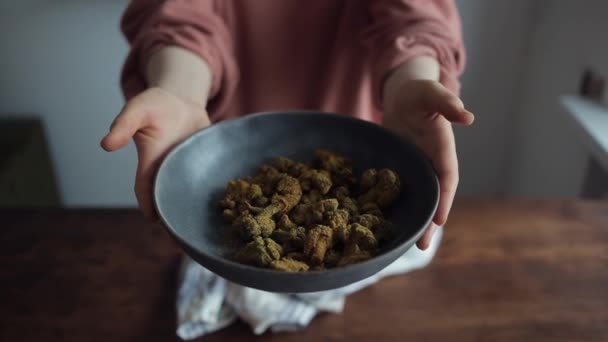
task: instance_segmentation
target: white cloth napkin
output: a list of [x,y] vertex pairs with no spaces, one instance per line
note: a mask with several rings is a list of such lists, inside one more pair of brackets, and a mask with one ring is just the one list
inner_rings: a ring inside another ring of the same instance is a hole
[[443,231],[439,226],[428,249],[424,252],[414,246],[398,259],[375,275],[344,287],[333,290],[312,293],[294,294],[273,293],[241,286],[226,280],[209,271],[187,257],[184,258],[181,270],[176,304],[178,320],[177,335],[184,340],[190,340],[226,327],[240,318],[250,325],[254,334],[259,335],[270,329],[274,332],[281,331],[292,331],[305,328],[318,312],[342,313],[346,296],[372,284],[384,277],[404,273],[424,267],[432,260],[440,243]]

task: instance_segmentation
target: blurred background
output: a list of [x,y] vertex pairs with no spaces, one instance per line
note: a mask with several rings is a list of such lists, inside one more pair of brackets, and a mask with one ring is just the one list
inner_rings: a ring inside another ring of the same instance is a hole
[[[462,173],[458,197],[600,197],[605,195],[606,175],[602,166],[608,165],[608,145],[603,147],[601,134],[590,132],[584,128],[597,128],[608,121],[608,110],[575,96],[583,91],[602,99],[602,77],[608,77],[608,45],[604,36],[608,29],[608,1],[529,0],[459,0],[468,55],[467,69],[463,77],[462,97],[465,103],[478,117],[472,128],[455,129]],[[118,21],[128,1],[38,0],[0,1],[0,193],[0,205],[44,205],[73,207],[92,206],[112,207],[135,206],[136,202],[132,189],[136,165],[136,154],[132,145],[118,153],[107,154],[97,144],[124,103],[117,81],[128,47],[119,31]],[[580,122],[588,113],[592,118],[585,125]],[[580,116],[574,121],[572,112]]]

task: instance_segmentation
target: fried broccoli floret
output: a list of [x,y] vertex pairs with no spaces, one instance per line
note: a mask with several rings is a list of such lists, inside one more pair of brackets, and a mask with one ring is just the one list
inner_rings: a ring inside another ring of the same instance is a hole
[[284,214],[280,216],[280,217],[277,221],[277,228],[283,230],[291,230],[297,228],[297,225],[294,223],[292,221],[287,214]]
[[247,241],[259,236],[266,237],[270,236],[275,229],[276,225],[273,216],[282,210],[282,205],[271,205],[263,209],[249,206],[249,210],[258,214],[254,216],[248,213],[246,213],[240,216],[233,221],[233,226],[239,235],[243,240]]
[[339,208],[342,209],[346,210],[350,215],[351,216],[355,216],[359,214],[359,209],[356,202],[353,198],[349,197],[345,197],[338,199],[339,203]]
[[297,178],[298,177],[302,174],[308,170],[312,169],[311,168],[309,165],[302,163],[300,163],[296,162],[291,168],[288,172],[290,175]]
[[268,205],[270,201],[268,197],[262,196],[254,199],[251,203],[253,205],[257,207],[264,207]]
[[343,186],[337,186],[332,192],[333,196],[338,200],[340,209],[344,209],[349,212],[350,216],[354,216],[358,215],[359,211],[358,205],[356,201],[350,195],[350,191],[347,187]]
[[333,231],[330,227],[322,225],[316,225],[308,231],[307,237],[304,246],[304,254],[307,255],[311,263],[315,265],[319,265],[322,264],[327,250],[331,248],[333,241]]
[[328,171],[324,170],[307,169],[302,172],[299,177],[300,185],[301,183],[302,190],[307,192],[313,190],[313,189],[319,191],[323,195],[328,193],[331,188],[333,184],[331,179],[331,175]]
[[249,181],[257,184],[261,187],[263,195],[267,197],[271,196],[274,192],[277,183],[280,177],[281,173],[274,167],[270,165],[265,164],[260,167],[256,175],[248,179]]
[[304,193],[301,199],[301,203],[304,204],[310,204],[315,203],[323,199],[323,196],[318,190],[314,189],[310,191],[305,193]]
[[366,191],[376,184],[377,181],[378,171],[379,170],[371,168],[373,169],[369,169],[365,170],[361,176],[360,181],[360,187],[361,191]]
[[272,165],[275,168],[280,172],[284,173],[288,173],[291,168],[295,165],[294,161],[288,158],[284,157],[278,157],[273,160]]
[[276,158],[269,164],[262,165],[254,176],[229,182],[221,203],[223,219],[232,224],[235,231],[246,244],[234,255],[237,262],[289,272],[313,271],[353,264],[370,258],[377,253],[379,242],[385,241],[391,234],[390,222],[384,220],[383,210],[398,198],[401,182],[396,172],[386,169],[369,169],[364,172],[358,185],[350,160],[332,151],[320,149],[315,152],[314,160],[308,164],[295,161],[285,157]]
[[388,169],[383,169],[378,172],[375,183],[365,192],[358,199],[360,204],[362,205],[369,202],[377,204],[380,208],[386,208],[398,197],[400,190],[400,179],[396,172]]
[[375,216],[381,218],[383,217],[383,214],[381,210],[376,203],[371,202],[367,202],[362,205],[359,209],[360,213],[367,214]]
[[286,253],[285,257],[291,258],[291,259],[299,261],[306,262],[307,259],[304,253],[300,252],[290,252]]
[[373,232],[369,228],[357,223],[353,223],[350,228],[350,243],[353,243],[357,245],[362,249],[367,250],[372,250],[376,248],[378,244],[377,240]]
[[315,161],[321,169],[329,171],[331,175],[333,184],[344,185],[351,185],[355,183],[356,179],[353,174],[351,161],[347,158],[336,153],[335,152],[323,149],[319,149],[315,151]]
[[339,226],[333,228],[333,235],[335,242],[339,241],[345,243],[346,243],[350,240],[351,230],[352,224],[347,224],[349,225]]
[[223,217],[227,222],[232,223],[239,215],[239,213],[234,209],[224,209],[222,213]]
[[370,259],[372,255],[369,251],[360,249],[357,244],[351,244],[345,251],[343,255],[340,259],[337,264],[338,267],[346,266]]
[[271,163],[279,172],[288,174],[293,177],[298,177],[305,172],[312,170],[309,166],[303,163],[297,162],[285,157],[278,157]]
[[332,194],[332,196],[339,199],[350,196],[351,192],[346,186],[336,186],[338,187],[334,187],[334,188],[331,194]]
[[384,221],[382,218],[369,214],[362,214],[364,215],[360,215],[353,218],[353,221],[362,225],[368,228],[373,231],[378,227],[382,225]]
[[324,216],[325,218],[324,224],[328,226],[333,229],[347,226],[349,221],[349,214],[347,210],[341,209],[336,210],[327,212]]
[[270,263],[270,267],[276,270],[284,271],[289,272],[293,272],[308,271],[309,267],[307,264],[301,261],[297,260],[288,257],[284,257],[278,260],[274,260]]
[[307,233],[305,227],[296,227],[288,229],[275,229],[270,237],[282,245],[285,251],[296,251],[301,249],[305,242]]
[[307,226],[309,225],[309,221],[311,220],[311,214],[310,216],[311,208],[311,204],[298,204],[290,213],[289,215],[292,221],[298,225]]
[[219,202],[224,209],[236,209],[240,211],[246,210],[242,207],[245,202],[250,202],[263,196],[261,187],[257,184],[244,180],[241,179],[228,182],[224,198]]
[[330,268],[337,266],[341,256],[341,253],[333,249],[331,249],[325,253],[324,264],[325,267]]
[[288,212],[300,202],[302,195],[302,190],[299,183],[297,179],[286,174],[282,174],[276,186],[275,192],[272,196],[271,201],[273,203],[279,203],[283,205],[281,212]]
[[257,237],[255,239],[247,243],[244,247],[239,250],[235,256],[236,261],[247,264],[264,267],[269,265],[274,260],[280,259],[283,252],[282,247],[271,239],[267,238]]
[[327,214],[334,211],[338,209],[339,204],[338,200],[334,198],[324,199],[315,203],[311,207],[311,213],[312,218],[315,222],[319,223],[325,220]]

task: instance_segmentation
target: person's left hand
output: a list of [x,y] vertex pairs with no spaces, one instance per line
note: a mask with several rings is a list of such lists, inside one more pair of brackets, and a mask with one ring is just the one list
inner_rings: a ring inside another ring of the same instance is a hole
[[407,138],[419,147],[429,158],[438,175],[440,186],[440,198],[438,208],[431,224],[417,243],[418,247],[423,250],[427,248],[438,225],[445,224],[452,205],[459,179],[458,164],[454,136],[451,123],[470,125],[474,119],[473,114],[465,109],[462,101],[439,82],[426,80],[410,80],[400,84],[399,88],[385,94],[385,112],[382,125]]

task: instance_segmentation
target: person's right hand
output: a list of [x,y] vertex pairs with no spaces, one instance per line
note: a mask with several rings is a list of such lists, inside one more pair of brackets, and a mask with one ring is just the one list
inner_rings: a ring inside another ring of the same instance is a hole
[[102,148],[109,152],[117,150],[127,145],[131,138],[135,140],[138,156],[138,164],[134,189],[140,207],[146,219],[156,219],[157,215],[154,208],[152,191],[155,174],[160,163],[171,148],[197,131],[210,125],[209,119],[205,107],[190,100],[182,99],[160,88],[149,88],[130,100],[115,119],[110,128],[110,132],[102,139],[101,144]]

